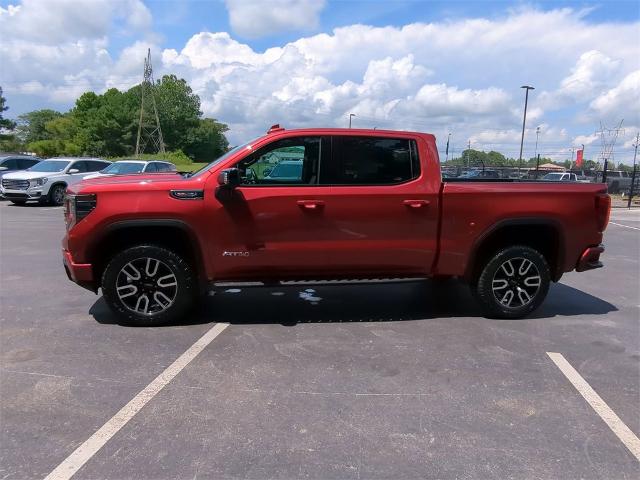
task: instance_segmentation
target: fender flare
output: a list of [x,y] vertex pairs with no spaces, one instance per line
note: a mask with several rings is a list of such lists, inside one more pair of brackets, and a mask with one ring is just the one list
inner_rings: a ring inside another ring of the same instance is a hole
[[547,217],[522,217],[501,220],[495,223],[486,229],[477,237],[472,246],[469,253],[469,259],[465,270],[464,279],[470,279],[476,266],[476,259],[478,252],[488,238],[501,229],[516,226],[541,226],[550,227],[558,234],[558,247],[555,270],[552,273],[552,279],[557,282],[562,275],[565,258],[566,243],[563,226],[558,220]]
[[205,262],[205,254],[200,244],[198,236],[189,224],[181,220],[171,219],[153,218],[151,219],[140,219],[120,220],[107,225],[91,244],[88,248],[89,256],[93,256],[97,248],[105,238],[117,231],[130,228],[157,227],[166,227],[178,229],[185,233],[189,241],[191,249],[194,255],[195,268],[202,283],[207,281]]

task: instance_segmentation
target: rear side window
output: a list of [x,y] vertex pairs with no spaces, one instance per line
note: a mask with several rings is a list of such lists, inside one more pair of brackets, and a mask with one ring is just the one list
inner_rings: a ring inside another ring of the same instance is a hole
[[152,162],[148,164],[147,165],[145,169],[145,173],[157,173],[158,171],[157,163],[153,162]]
[[78,170],[78,173],[83,173],[91,171],[90,169],[89,171],[89,162],[87,161],[76,161],[70,166],[69,170],[74,169]]
[[39,160],[33,159],[18,159],[18,168],[21,169],[26,169],[31,167],[37,163],[39,162]]
[[111,165],[111,163],[98,161],[88,161],[89,167],[89,171],[99,171]]
[[346,185],[389,185],[402,183],[418,177],[420,173],[416,144],[414,140],[377,137],[369,137],[346,136],[342,137],[333,137],[332,146],[332,163],[321,173],[321,182],[325,184]]

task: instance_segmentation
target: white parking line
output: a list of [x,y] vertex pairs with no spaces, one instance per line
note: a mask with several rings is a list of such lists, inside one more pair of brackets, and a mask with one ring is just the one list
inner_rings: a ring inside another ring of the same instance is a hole
[[136,396],[72,453],[47,476],[44,480],[68,480],[93,456],[153,398],[210,343],[230,324],[224,323],[218,323],[208,331]]
[[561,353],[547,352],[547,354],[566,377],[602,419],[636,458],[640,462],[640,440],[622,421],[586,381],[569,363]]
[[640,228],[626,225],[621,224],[613,222],[610,221],[609,224],[610,224],[622,227],[636,230],[640,230]]

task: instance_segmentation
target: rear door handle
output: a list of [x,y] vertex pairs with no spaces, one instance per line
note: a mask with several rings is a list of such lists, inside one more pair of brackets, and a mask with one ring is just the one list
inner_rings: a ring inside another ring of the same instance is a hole
[[318,210],[324,207],[325,203],[324,201],[318,200],[299,200],[298,202],[297,200],[297,205],[303,209],[308,210]]
[[406,206],[410,208],[419,208],[429,206],[430,202],[431,201],[419,199],[421,200],[405,200],[401,203]]

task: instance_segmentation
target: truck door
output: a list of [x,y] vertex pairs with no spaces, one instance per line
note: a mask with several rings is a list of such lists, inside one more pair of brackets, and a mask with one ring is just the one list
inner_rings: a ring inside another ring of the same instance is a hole
[[212,237],[216,241],[210,246],[217,278],[231,279],[249,277],[263,279],[285,277],[309,278],[322,274],[330,269],[328,259],[328,236],[331,229],[326,220],[325,207],[330,188],[318,184],[321,159],[328,155],[328,137],[316,136],[298,136],[277,140],[246,156],[235,165],[241,172],[241,185],[233,191],[233,197],[220,203],[215,200]]
[[332,185],[330,194],[324,207],[325,220],[331,227],[332,242],[329,260],[337,272],[347,275],[422,275],[430,273],[437,249],[438,209],[440,178],[427,178],[427,161],[438,161],[430,158],[426,143],[421,139],[402,137],[337,135],[332,137],[332,156],[328,165],[324,164],[320,176],[321,183]]

